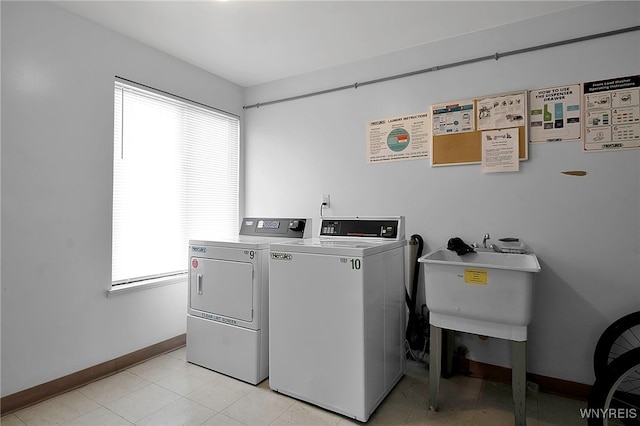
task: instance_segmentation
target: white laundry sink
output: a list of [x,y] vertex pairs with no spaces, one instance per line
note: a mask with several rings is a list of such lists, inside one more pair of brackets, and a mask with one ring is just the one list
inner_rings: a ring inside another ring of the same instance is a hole
[[472,265],[479,267],[511,270],[529,272],[540,272],[540,266],[535,254],[523,254],[501,253],[492,250],[482,251],[478,251],[461,256],[450,250],[442,248],[427,254],[419,259],[420,262],[435,264],[442,264],[464,266]]
[[526,341],[527,327],[531,320],[534,274],[540,271],[540,265],[535,254],[529,253],[523,254],[500,253],[492,251],[481,251],[460,256],[445,248],[440,248],[421,257],[418,261],[424,264],[425,272],[425,295],[431,324],[444,328],[518,341]]

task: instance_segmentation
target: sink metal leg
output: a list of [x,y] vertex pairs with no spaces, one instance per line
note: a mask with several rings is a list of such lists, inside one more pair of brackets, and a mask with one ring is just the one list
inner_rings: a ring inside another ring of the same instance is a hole
[[442,329],[433,325],[430,325],[430,354],[429,377],[429,411],[437,411],[438,402],[439,384],[440,374],[441,376]]
[[512,389],[514,405],[515,421],[515,425],[520,426],[524,426],[526,423],[526,341],[520,342],[516,341],[512,341]]

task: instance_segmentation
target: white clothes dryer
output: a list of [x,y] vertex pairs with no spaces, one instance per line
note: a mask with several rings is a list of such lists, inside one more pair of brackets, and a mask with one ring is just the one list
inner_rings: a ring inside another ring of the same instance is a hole
[[273,242],[287,240],[297,240],[311,236],[311,219],[272,218],[244,218],[237,238],[217,241],[189,240],[189,287],[187,321],[187,361],[253,384],[259,383],[268,376],[268,317],[269,245]]
[[365,422],[405,373],[405,250],[404,217],[324,217],[318,238],[272,243],[270,258],[270,373],[269,384],[273,390]]

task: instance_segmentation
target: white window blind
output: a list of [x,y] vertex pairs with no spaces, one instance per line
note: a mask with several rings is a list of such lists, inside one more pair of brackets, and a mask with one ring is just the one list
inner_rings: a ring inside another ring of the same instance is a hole
[[116,285],[173,275],[185,272],[188,264],[188,240],[236,235],[238,231],[239,212],[239,121],[237,117],[191,103],[116,81],[115,85],[113,183],[112,284]]

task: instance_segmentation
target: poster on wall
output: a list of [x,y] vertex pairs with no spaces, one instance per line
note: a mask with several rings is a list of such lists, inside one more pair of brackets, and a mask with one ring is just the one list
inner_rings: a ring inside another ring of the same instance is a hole
[[561,86],[535,90],[530,91],[530,143],[536,143],[580,140],[582,127],[581,118],[581,84],[573,85]]
[[477,104],[478,130],[486,130],[519,127],[525,125],[526,101],[526,92],[522,92],[500,96],[478,99]]
[[585,152],[597,152],[626,149],[640,149],[640,75],[589,82],[583,85],[585,111],[584,125],[585,129],[584,144],[583,148]]
[[514,172],[519,170],[519,155],[518,151],[519,143],[519,128],[506,129],[486,131],[482,131],[482,170],[484,173],[507,172]]
[[[431,128],[432,132],[430,154],[432,167],[468,164],[483,164],[483,142],[488,134],[482,134],[489,131],[511,130],[510,135],[516,137],[517,148],[513,151],[515,155],[515,160],[528,160],[528,117],[528,91],[522,91],[491,95],[480,98],[452,101],[431,105],[432,119]],[[498,167],[492,163],[485,168],[487,172],[504,168],[500,171],[514,171],[514,166],[504,167]],[[506,154],[502,152],[503,160]]]
[[423,159],[429,157],[429,116],[427,112],[371,121],[367,124],[367,152],[369,164],[384,162],[404,160]]
[[434,136],[475,131],[475,111],[473,98],[452,103],[435,104],[431,106],[433,128],[432,131]]

